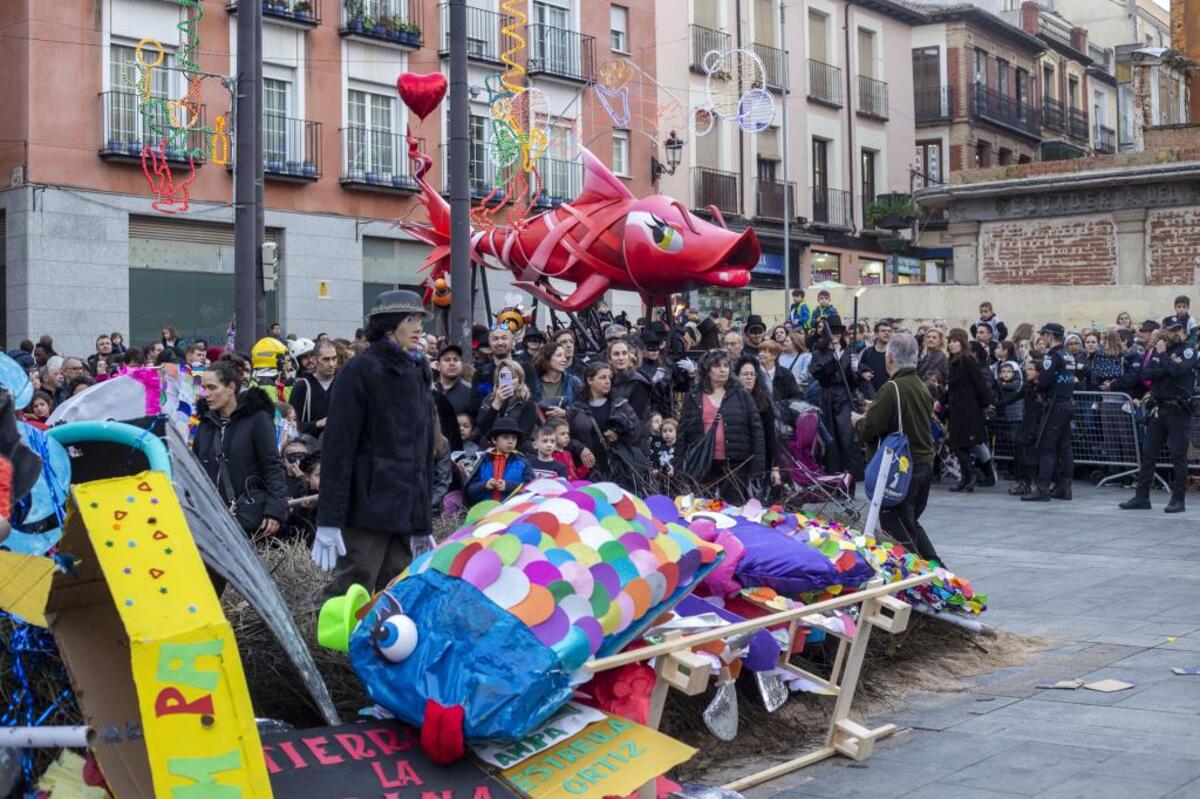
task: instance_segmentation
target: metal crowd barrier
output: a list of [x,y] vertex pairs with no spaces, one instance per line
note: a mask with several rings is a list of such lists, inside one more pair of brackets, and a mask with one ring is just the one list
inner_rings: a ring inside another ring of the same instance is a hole
[[[1124,393],[1076,391],[1073,402],[1074,407],[1071,442],[1074,461],[1077,465],[1092,465],[1118,470],[1099,481],[1101,485],[1137,474],[1141,459],[1141,450],[1145,437],[1145,421],[1141,406]],[[1021,430],[1022,423],[996,416],[987,421],[992,456],[1000,460],[1012,460],[1016,454],[1016,438]],[[1189,431],[1189,470],[1200,471],[1200,413],[1193,413]],[[1157,459],[1157,468],[1170,468],[1169,450],[1164,446]]]

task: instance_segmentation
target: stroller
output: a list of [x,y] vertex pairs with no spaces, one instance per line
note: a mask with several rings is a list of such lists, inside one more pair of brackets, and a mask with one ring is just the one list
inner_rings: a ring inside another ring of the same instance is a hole
[[827,474],[820,464],[818,456],[823,447],[820,431],[820,410],[814,406],[801,400],[788,403],[779,418],[786,436],[780,454],[780,467],[787,475],[794,488],[784,501],[784,506],[789,508],[809,504],[819,504],[817,512],[822,513],[829,504],[850,520],[857,521],[861,516],[861,510],[850,492],[852,474]]

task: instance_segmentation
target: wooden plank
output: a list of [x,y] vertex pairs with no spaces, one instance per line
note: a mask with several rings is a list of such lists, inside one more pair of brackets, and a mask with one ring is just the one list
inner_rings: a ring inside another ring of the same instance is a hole
[[[895,594],[932,581],[936,575],[931,573],[911,577],[892,583],[878,586],[820,602],[702,632],[593,660],[583,667],[594,673],[645,660],[740,634],[783,624],[810,614],[843,608]],[[877,612],[877,602],[872,607],[872,613]],[[855,641],[863,636],[860,632]]]
[[742,791],[829,758],[836,754],[836,750],[830,746],[825,746],[803,755],[738,779],[723,786],[727,790]]

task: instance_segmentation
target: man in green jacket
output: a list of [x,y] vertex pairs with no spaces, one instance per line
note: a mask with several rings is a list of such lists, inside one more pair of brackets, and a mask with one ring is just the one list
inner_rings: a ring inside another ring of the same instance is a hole
[[[864,414],[852,414],[852,421],[857,432],[868,448],[868,459],[872,458],[877,447],[889,434],[900,431],[909,438],[912,463],[901,463],[901,468],[913,469],[907,496],[903,502],[880,511],[880,526],[896,541],[927,560],[942,562],[919,520],[926,507],[932,482],[935,453],[930,426],[933,407],[932,397],[926,385],[916,374],[919,351],[914,337],[906,333],[893,333],[885,353],[885,367],[890,379],[880,390]],[[872,494],[873,486],[866,486],[867,496]]]

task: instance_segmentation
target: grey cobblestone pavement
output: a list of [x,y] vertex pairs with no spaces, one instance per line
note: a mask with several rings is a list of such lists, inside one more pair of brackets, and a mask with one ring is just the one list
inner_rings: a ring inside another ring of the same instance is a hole
[[[1047,637],[1053,645],[1027,664],[976,678],[969,690],[955,694],[916,694],[897,710],[870,719],[871,725],[893,722],[901,731],[877,744],[874,756],[862,763],[836,758],[747,791],[749,799],[805,799],[809,797],[998,797],[1015,796],[1107,798],[1200,797],[1200,676],[1175,676],[1170,669],[1200,665],[1200,496],[1190,495],[1187,513],[1164,515],[1165,494],[1153,492],[1153,511],[1120,511],[1116,506],[1129,491],[1076,484],[1073,502],[1023,503],[1005,493],[1003,484],[963,496],[936,485],[923,522],[944,558],[992,600],[983,620],[1006,631]],[[1125,680],[1136,687],[1115,693],[1037,689],[1039,683],[1070,678]]]

